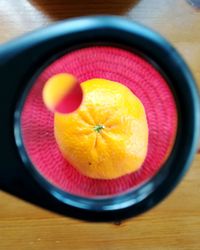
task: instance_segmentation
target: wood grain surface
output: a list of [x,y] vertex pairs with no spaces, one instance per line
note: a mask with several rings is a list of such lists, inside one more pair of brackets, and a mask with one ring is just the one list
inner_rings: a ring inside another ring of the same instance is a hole
[[[150,249],[148,250],[161,249],[173,250],[182,249],[189,250],[193,249],[200,250],[200,154],[195,157],[190,170],[182,182],[171,195],[155,208],[145,214],[118,224],[106,223],[101,224],[84,222],[60,216],[27,203],[3,192],[0,192],[0,250],[15,250],[43,249],[52,250],[79,249],[88,250],[92,249],[105,250]],[[179,50],[190,66],[198,83],[200,83],[200,11],[194,9],[184,0],[99,0],[0,0],[0,44],[19,35],[59,20],[75,16],[94,14],[106,14],[125,15],[156,30],[164,36]]]

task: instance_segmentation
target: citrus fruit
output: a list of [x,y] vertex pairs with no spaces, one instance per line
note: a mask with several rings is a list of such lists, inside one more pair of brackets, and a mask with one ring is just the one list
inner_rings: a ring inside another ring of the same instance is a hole
[[142,102],[126,87],[119,83],[103,79],[91,79],[80,84],[84,95],[82,103],[77,110],[69,114],[63,114],[56,112],[54,115],[54,133],[56,141],[63,156],[67,160],[82,174],[89,177],[99,179],[113,179],[135,171],[139,169],[144,161],[147,153],[148,141],[148,126],[145,112]]
[[72,112],[78,108],[82,101],[82,91],[76,77],[70,74],[62,73],[58,74],[57,74],[49,79],[46,83],[43,89],[42,95],[43,99],[43,101],[48,109],[53,112],[68,113]]

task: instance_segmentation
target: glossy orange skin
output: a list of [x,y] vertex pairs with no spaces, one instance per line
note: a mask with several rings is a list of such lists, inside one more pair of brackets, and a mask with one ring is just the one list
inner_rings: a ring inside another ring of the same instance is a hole
[[74,75],[64,73],[60,73],[60,74],[55,75],[48,80],[45,85],[42,93],[43,101],[46,106],[50,111],[55,112],[56,108],[56,107],[66,94],[68,94],[77,82],[77,80]]
[[80,107],[73,113],[66,115],[55,113],[54,120],[54,132],[56,140],[62,154],[76,169],[84,175],[92,178],[101,179],[113,179],[135,171],[139,169],[144,161],[147,153],[148,141],[148,126],[145,111],[143,106],[139,99],[126,87],[119,83],[103,79],[93,79],[82,83],[81,85],[84,95],[83,101]]

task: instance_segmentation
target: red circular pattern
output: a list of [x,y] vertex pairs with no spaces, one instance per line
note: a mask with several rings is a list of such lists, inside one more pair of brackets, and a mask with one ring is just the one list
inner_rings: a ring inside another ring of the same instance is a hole
[[[88,197],[92,196],[117,194],[128,190],[144,182],[154,175],[160,168],[170,152],[176,135],[177,123],[177,112],[175,102],[172,94],[165,80],[154,67],[142,58],[137,55],[122,49],[111,47],[99,46],[80,49],[67,54],[55,61],[42,72],[34,84],[27,97],[22,111],[21,122],[21,126],[23,141],[28,155],[34,166],[49,182],[67,192],[74,194]],[[139,171],[119,178],[114,180],[98,180],[89,178],[82,175],[62,157],[54,138],[53,125],[53,114],[48,111],[45,107],[42,100],[42,90],[45,83],[54,74],[66,72],[73,74],[82,82],[92,78],[103,78],[119,82],[127,86],[142,102],[146,111],[149,129],[149,140],[148,153],[145,162]]]

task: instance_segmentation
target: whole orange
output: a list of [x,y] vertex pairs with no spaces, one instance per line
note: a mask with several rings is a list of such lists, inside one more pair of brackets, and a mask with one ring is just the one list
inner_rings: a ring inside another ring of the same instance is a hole
[[84,95],[83,101],[81,105],[75,112],[68,114],[55,113],[54,120],[54,132],[56,140],[62,154],[76,169],[84,175],[92,178],[103,179],[113,179],[135,171],[139,169],[144,161],[147,153],[148,141],[148,126],[145,111],[143,105],[137,97],[126,87],[119,83],[103,79],[93,79],[82,83],[81,85]]

